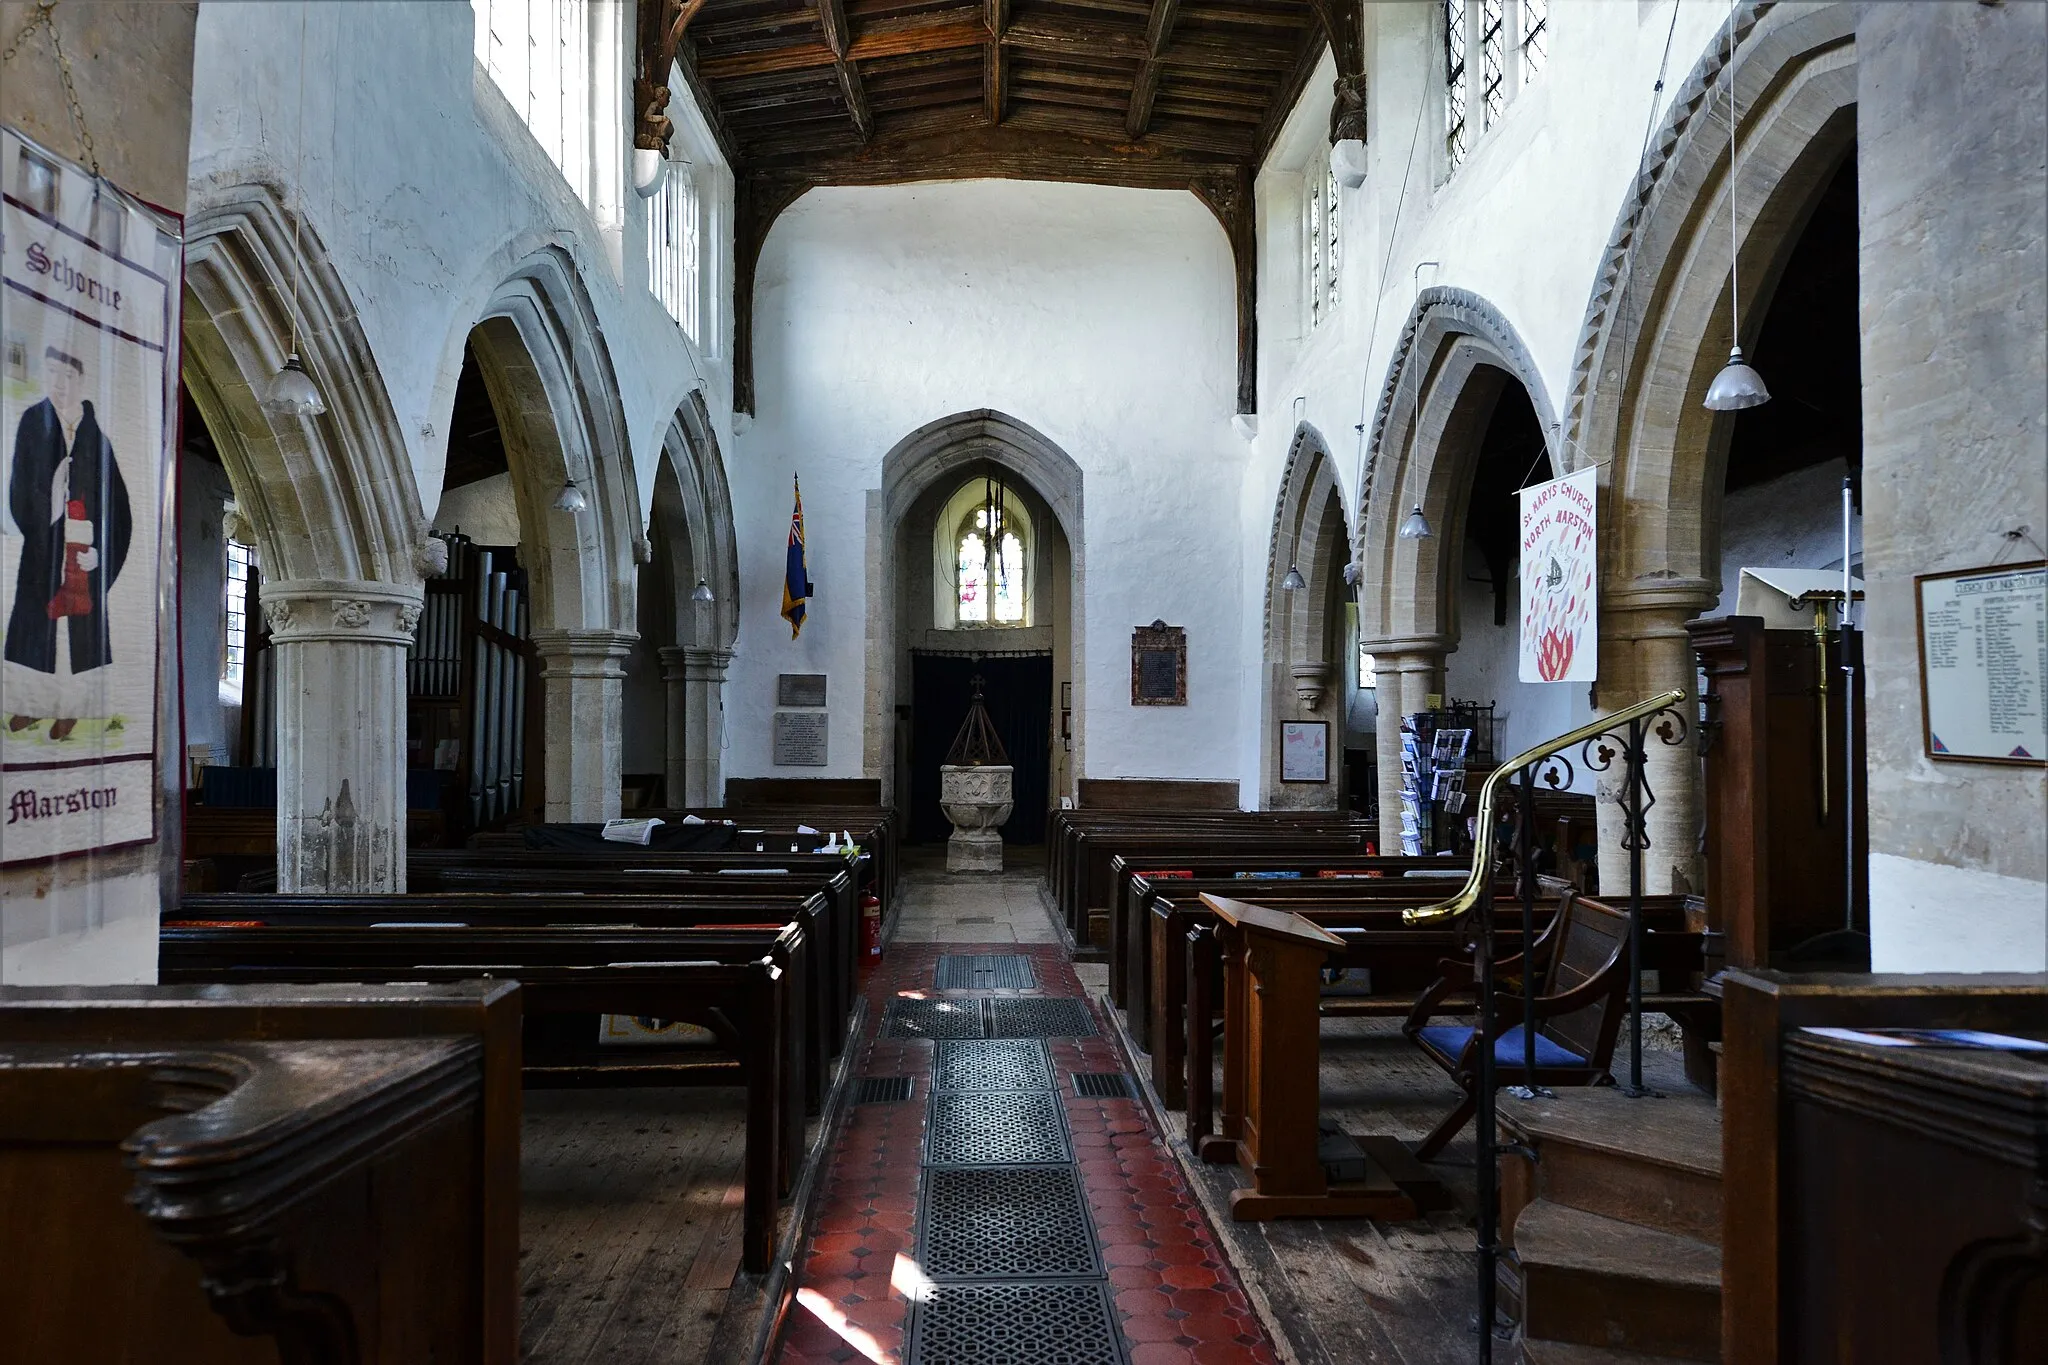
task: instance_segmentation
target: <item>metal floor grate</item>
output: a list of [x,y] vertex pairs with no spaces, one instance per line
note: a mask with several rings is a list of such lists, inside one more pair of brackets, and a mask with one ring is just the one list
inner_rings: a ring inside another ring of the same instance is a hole
[[1128,1076],[1120,1072],[1107,1073],[1074,1073],[1073,1078],[1075,1093],[1081,1097],[1130,1099],[1133,1093]]
[[938,1045],[932,1088],[936,1091],[998,1091],[1051,1090],[1054,1080],[1045,1044],[1033,1039],[1002,1040],[945,1042]]
[[854,1104],[892,1103],[910,1100],[914,1092],[914,1078],[909,1076],[860,1077],[857,1082],[854,1097]]
[[931,1288],[914,1310],[906,1358],[910,1365],[1120,1365],[1124,1360],[1105,1289],[1095,1284],[1038,1284],[941,1285]]
[[907,999],[898,998],[888,1004],[882,1036],[894,1038],[976,1039],[985,1036],[982,1000]]
[[998,1165],[1071,1161],[1072,1157],[1057,1095],[1049,1091],[942,1092],[933,1096],[927,1130],[925,1162],[935,1165]]
[[945,954],[938,958],[935,983],[938,990],[1036,990],[1035,975],[1029,958],[1015,954]]
[[917,1224],[920,1230],[919,1262],[931,1278],[1009,1279],[1098,1276],[1102,1273],[1076,1170],[1070,1166],[1016,1167],[994,1169],[931,1167],[925,1170],[925,1188]]
[[987,1036],[995,1038],[1052,1038],[1096,1035],[1097,1030],[1093,1015],[1085,1001],[1071,998],[1007,998],[989,1001],[991,1017]]

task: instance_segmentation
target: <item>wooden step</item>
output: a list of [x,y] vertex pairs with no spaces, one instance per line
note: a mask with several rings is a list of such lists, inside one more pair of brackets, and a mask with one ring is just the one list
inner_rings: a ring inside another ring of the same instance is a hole
[[1522,1365],[1679,1365],[1679,1358],[1649,1355],[1639,1352],[1570,1343],[1525,1339],[1518,1343]]
[[1529,1338],[1705,1361],[1719,1360],[1720,1313],[1720,1251],[1712,1244],[1539,1199],[1522,1209],[1515,1229],[1515,1250],[1523,1276],[1523,1330]]
[[1718,1245],[1721,1233],[1721,1131],[1719,1113],[1711,1099],[1695,1095],[1631,1098],[1613,1087],[1564,1089],[1552,1098],[1520,1099],[1503,1093],[1499,1101],[1500,1126],[1508,1136],[1538,1152],[1532,1195],[1548,1202]]

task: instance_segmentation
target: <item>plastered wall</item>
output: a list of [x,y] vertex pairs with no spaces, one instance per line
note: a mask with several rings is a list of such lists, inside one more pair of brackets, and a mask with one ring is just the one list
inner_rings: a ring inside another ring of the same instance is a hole
[[[1082,468],[1085,526],[1067,529],[1081,563],[1082,674],[1077,680],[1077,725],[1085,731],[1085,777],[1232,778],[1238,771],[1231,733],[1244,672],[1238,506],[1245,453],[1228,424],[1234,405],[1234,309],[1228,244],[1213,217],[1187,192],[985,181],[811,191],[777,222],[761,258],[754,314],[759,418],[740,440],[733,468],[743,591],[740,638],[726,692],[731,737],[728,774],[797,777],[861,773],[868,544],[866,501],[890,449],[921,426],[962,411],[992,408],[1038,431]],[[777,672],[826,672],[833,681],[829,768],[774,768],[770,726]],[[1130,629],[1157,619],[1188,628],[1189,706],[1132,708],[1129,704]],[[818,589],[801,640],[792,641],[778,616],[793,473],[803,479],[812,578]]]

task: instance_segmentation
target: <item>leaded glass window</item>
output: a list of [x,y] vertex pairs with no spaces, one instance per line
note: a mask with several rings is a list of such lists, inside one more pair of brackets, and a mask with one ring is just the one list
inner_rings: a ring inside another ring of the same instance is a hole
[[1526,84],[1534,79],[1543,69],[1547,56],[1549,0],[1521,0],[1521,25],[1519,46],[1521,55],[1521,81]]
[[1463,162],[1468,150],[1466,79],[1465,0],[1444,0],[1445,107],[1445,147],[1449,165],[1453,170]]
[[1506,53],[1507,37],[1504,20],[1506,0],[1481,0],[1482,102],[1485,126],[1491,128],[1504,113],[1507,96],[1505,78],[1507,67]]

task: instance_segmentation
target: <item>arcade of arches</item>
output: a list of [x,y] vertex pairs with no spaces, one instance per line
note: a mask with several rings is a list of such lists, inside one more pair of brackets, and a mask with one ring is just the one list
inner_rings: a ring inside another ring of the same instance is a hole
[[[1780,1094],[1779,1032],[1740,1057],[1734,1018],[1768,979],[1771,1024],[1964,1025],[2048,1040],[2048,548],[2048,4],[1842,0],[1001,0],[955,8],[817,0],[0,1],[7,226],[106,254],[101,185],[175,217],[183,258],[166,343],[164,491],[123,602],[158,602],[154,814],[123,836],[0,827],[0,1088],[65,1026],[7,1024],[38,987],[102,987],[136,1011],[186,986],[275,991],[283,1012],[340,983],[521,979],[527,1093],[494,1237],[522,1249],[523,1300],[480,1301],[477,1358],[996,1360],[977,1330],[1051,1360],[1050,1320],[1104,1319],[1091,1361],[1510,1359],[1808,1358],[1793,1234],[1758,1251],[1736,1179],[1822,1179],[1775,1126],[1766,1171],[1721,1126]],[[1473,973],[1485,871],[1438,951],[1400,958],[1382,881],[1491,868],[1508,936],[1552,924],[1551,985],[1598,913],[1631,927],[1648,1015],[1536,1030],[1590,1079],[1627,1079],[1632,1040],[1717,1135],[1708,1213],[1648,1216],[1622,1196],[1570,1203],[1570,1150],[1599,1145],[1587,1107],[1496,1113],[1477,1045],[1430,1043],[1416,999],[1446,957]],[[1240,1201],[1281,1082],[1218,1064],[1218,1103],[1247,1170],[1195,1156],[1211,1023],[1220,1048],[1293,1048],[1330,1124],[1408,1140],[1372,1177],[1422,1202],[1401,1216],[1256,1225]],[[9,244],[0,394],[10,441],[9,603],[95,527],[69,449],[39,455],[37,404],[72,401]],[[1208,877],[1289,882],[1269,899],[1349,964],[1291,1025],[1224,988],[1235,931],[1199,898]],[[945,1188],[1021,1226],[1046,1214],[997,1175],[1055,1171],[1088,1242],[1069,1271],[941,1271]],[[1711,1293],[1650,1323],[1605,1279],[1611,1340],[1542,1303],[1544,1275],[1586,1271],[1546,1235],[1620,1262],[1712,1254]],[[43,701],[9,627],[4,799],[107,755],[121,724]],[[979,725],[1009,766],[1003,874],[946,874],[949,753]],[[2019,1361],[2048,1315],[2036,1222],[1968,1224],[2036,1268],[1932,1283],[2004,1284],[1941,1358]],[[1090,1002],[1032,1056],[1064,1099],[988,1100],[990,1080],[1003,1011],[1016,993]],[[1524,609],[1582,568],[1568,681],[1541,677]],[[416,1036],[418,1026],[249,1024],[244,1034],[95,1034],[124,1045]],[[943,1157],[951,1085],[986,1101],[981,1119],[1040,1156]],[[1568,564],[1530,520],[1539,485],[1583,489],[1590,533]],[[1457,1325],[1499,1262],[1498,1343]],[[61,459],[71,481],[45,527],[26,470]],[[1827,990],[1895,1001],[1979,991],[1978,1007],[1830,1006]],[[965,998],[993,991],[964,1034],[909,1005]],[[1618,712],[1666,692],[1634,762]],[[1735,347],[1768,393],[1722,403]],[[288,355],[319,397],[292,410],[275,401]],[[1836,1191],[1839,1236],[1885,1205]],[[733,1003],[757,967],[789,1004]],[[1487,776],[1556,749],[1488,805]],[[2010,1090],[2034,1128],[2048,1115],[2038,1078]],[[152,466],[124,440],[110,447],[132,489]],[[1482,1120],[1422,1134],[1463,1093]],[[316,1328],[220,1311],[256,1337]],[[1124,1073],[1122,1100],[1075,1089],[1093,1073]],[[814,885],[820,840],[854,872]],[[639,964],[646,989],[577,983]],[[914,1104],[857,1103],[907,1076]],[[1897,1153],[1840,1178],[1887,1181]],[[1844,1119],[1801,1140],[1855,1143]]]

